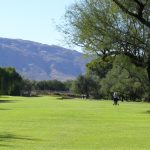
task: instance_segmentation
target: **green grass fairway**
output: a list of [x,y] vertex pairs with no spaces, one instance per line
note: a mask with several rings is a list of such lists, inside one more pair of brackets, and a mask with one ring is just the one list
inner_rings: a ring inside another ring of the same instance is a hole
[[120,106],[113,106],[111,101],[101,101],[73,99],[71,100],[62,100],[57,97],[34,97],[30,98],[26,97],[14,97],[0,96],[0,150],[150,150],[150,104],[144,103],[120,102]]

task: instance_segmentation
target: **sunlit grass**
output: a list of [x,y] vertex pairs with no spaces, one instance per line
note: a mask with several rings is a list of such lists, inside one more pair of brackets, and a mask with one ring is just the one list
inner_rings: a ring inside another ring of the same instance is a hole
[[13,97],[1,96],[0,101],[0,150],[69,150],[150,150],[150,104],[146,103],[142,103],[120,102],[120,106],[113,106],[111,101],[93,101],[76,99],[68,100],[62,100],[57,97]]

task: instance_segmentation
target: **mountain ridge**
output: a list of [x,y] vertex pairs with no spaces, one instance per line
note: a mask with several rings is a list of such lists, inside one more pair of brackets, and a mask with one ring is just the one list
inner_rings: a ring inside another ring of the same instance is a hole
[[26,78],[33,80],[51,80],[55,79],[60,80],[62,81],[75,79],[78,75],[83,74],[85,71],[85,66],[89,59],[84,58],[82,53],[77,51],[68,49],[60,46],[44,44],[32,41],[27,40],[17,39],[1,38],[0,36],[0,66],[3,67],[10,66],[16,68],[16,69],[20,74]]

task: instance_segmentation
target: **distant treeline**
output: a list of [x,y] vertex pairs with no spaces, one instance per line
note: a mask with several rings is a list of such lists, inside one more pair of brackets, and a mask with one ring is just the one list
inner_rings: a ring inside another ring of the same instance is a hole
[[87,71],[85,75],[81,75],[77,77],[75,81],[68,81],[62,82],[57,80],[39,81],[35,81],[24,79],[17,73],[15,69],[10,67],[6,68],[0,68],[0,95],[17,95],[28,96],[44,94],[51,94],[55,93],[75,97],[73,96],[78,96],[86,98],[101,99],[112,99],[112,94],[114,91],[118,92],[120,100],[135,101],[148,101],[147,99],[149,90],[148,81],[145,68],[137,67],[132,63],[128,57],[117,56],[119,57],[110,58],[106,63],[101,61],[101,59],[96,59],[87,64]]
[[0,68],[0,94],[3,95],[24,95],[22,94],[31,95],[32,90],[33,91],[69,91],[70,81],[62,82],[57,80],[39,81],[33,81],[25,79],[22,78],[20,74],[16,72],[15,68],[9,67],[5,67],[7,68]]

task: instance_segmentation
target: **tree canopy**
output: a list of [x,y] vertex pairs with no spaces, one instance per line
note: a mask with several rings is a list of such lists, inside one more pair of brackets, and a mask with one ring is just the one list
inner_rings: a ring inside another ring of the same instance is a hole
[[149,39],[150,31],[150,21],[149,19],[150,13],[149,9],[150,3],[148,0],[135,0],[131,1],[129,0],[125,1],[119,0],[81,0],[83,1],[76,2],[70,6],[67,10],[65,16],[65,23],[62,30],[68,38],[70,42],[71,42],[84,48],[85,52],[95,54],[100,57],[102,61],[106,61],[106,58],[111,58],[118,55],[125,56],[129,57],[132,63],[139,67],[145,68],[147,70],[147,74],[149,81],[149,86],[150,84],[150,37]]
[[0,94],[13,95],[20,95],[20,82],[22,81],[22,77],[18,74],[14,68],[8,67],[6,68],[0,68]]
[[150,1],[148,0],[131,0],[133,1],[128,0],[124,1],[120,0],[113,0],[116,4],[117,6],[118,4],[119,8],[127,14],[134,17],[135,18],[143,24],[146,25],[149,29],[150,27],[150,19],[149,21],[150,11],[149,9],[150,5]]
[[88,0],[83,0],[82,2],[76,3],[69,8],[66,12],[66,23],[63,29],[64,32],[74,44],[84,47],[87,51],[96,53],[97,55],[105,57],[112,55],[124,54],[129,56],[133,58],[136,63],[142,66],[144,61],[142,57],[147,56],[149,45],[149,29],[140,22],[134,18],[127,15],[120,10],[115,3],[110,0],[92,0],[94,1]]

